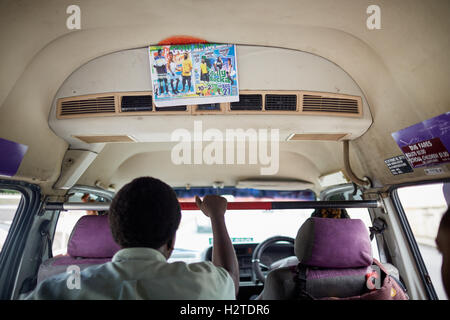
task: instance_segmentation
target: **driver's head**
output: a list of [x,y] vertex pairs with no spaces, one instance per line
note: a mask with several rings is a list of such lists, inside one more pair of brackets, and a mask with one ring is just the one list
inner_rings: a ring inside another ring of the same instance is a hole
[[181,216],[180,206],[175,192],[169,185],[157,179],[150,177],[143,177],[135,179],[121,188],[112,201],[109,213],[109,218],[112,234],[115,240],[122,248],[139,247],[146,247],[156,249],[167,246],[169,253],[173,247],[175,234],[180,222]]

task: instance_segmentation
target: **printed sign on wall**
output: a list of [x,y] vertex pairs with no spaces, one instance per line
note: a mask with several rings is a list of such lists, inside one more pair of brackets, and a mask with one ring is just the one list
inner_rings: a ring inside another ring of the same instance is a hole
[[394,139],[407,158],[410,164],[415,168],[442,163],[450,162],[450,112],[448,112],[401,130],[392,134]]
[[397,175],[402,174],[413,172],[413,170],[404,155],[400,155],[384,160],[384,161],[393,175]]
[[151,73],[152,87],[155,105],[159,107],[169,106],[190,105],[239,101],[238,78],[236,62],[236,50],[235,45],[225,44],[188,44],[184,45],[174,45],[152,46],[148,47]]

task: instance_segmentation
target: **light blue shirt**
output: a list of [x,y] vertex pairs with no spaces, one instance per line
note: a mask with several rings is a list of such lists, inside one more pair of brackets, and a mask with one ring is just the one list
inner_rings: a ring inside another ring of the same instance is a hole
[[83,299],[87,300],[110,299],[118,299],[183,300],[187,299],[200,300],[212,299],[217,300],[225,299],[230,300],[235,299],[235,290],[234,283],[230,275],[224,268],[215,266],[210,262],[203,262],[187,264],[183,262],[168,263],[164,255],[157,250],[149,248],[128,248],[118,251],[113,257],[111,262],[86,268],[80,273],[79,288],[73,288],[72,282],[74,275],[65,273],[51,277],[40,283],[36,289],[24,299]]

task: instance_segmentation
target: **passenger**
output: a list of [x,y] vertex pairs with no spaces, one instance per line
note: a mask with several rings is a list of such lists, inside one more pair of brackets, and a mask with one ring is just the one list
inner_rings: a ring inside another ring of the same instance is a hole
[[441,219],[436,240],[437,248],[442,254],[442,263],[441,272],[442,280],[447,296],[450,297],[450,183],[444,183],[443,188],[444,196],[446,200],[448,208]]
[[[82,199],[81,197],[82,202],[87,203],[95,202],[95,200],[91,199],[89,193],[85,193],[84,195],[83,193]],[[86,210],[86,214],[89,215],[97,215],[99,214],[98,211],[92,210]]]
[[350,217],[345,209],[325,208],[321,208],[323,209],[317,209],[312,213],[311,217],[329,218],[344,219],[344,218],[349,219]]
[[[346,209],[336,208],[323,208],[321,209],[317,209],[312,213],[311,217],[330,218],[335,218],[339,219],[343,218],[350,219],[350,217],[347,212]],[[334,195],[330,197],[329,201],[342,201],[346,199],[343,195],[337,194],[339,195]]]
[[170,186],[157,179],[149,177],[140,177],[121,188],[112,201],[108,215],[113,237],[121,248],[114,256],[111,262],[86,268],[79,275],[78,287],[68,286],[74,274],[60,274],[44,280],[26,299],[197,299],[235,299],[239,286],[239,272],[237,258],[226,228],[224,216],[226,210],[227,202],[225,198],[213,195],[204,196],[203,201],[196,196],[196,203],[203,213],[211,219],[213,234],[213,253],[212,262],[203,262],[188,264],[181,262],[168,263],[167,261],[174,249],[175,237],[181,218],[180,206],[176,194]]

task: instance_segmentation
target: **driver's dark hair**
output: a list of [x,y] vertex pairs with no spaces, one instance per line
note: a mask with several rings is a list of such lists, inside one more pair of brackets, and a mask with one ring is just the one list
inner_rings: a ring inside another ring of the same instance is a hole
[[158,179],[150,177],[141,177],[135,179],[121,188],[115,196],[110,206],[109,215],[109,221],[113,237],[118,244],[123,248],[136,247],[145,247],[157,249],[166,244],[171,245],[171,241],[179,225],[181,217],[180,205],[175,192],[170,186]]

